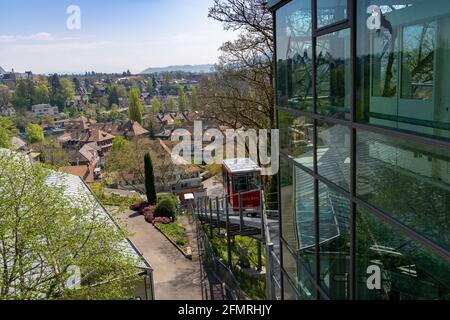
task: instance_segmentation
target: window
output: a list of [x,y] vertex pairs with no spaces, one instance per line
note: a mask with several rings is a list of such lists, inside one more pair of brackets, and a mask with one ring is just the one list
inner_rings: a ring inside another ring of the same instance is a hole
[[292,249],[296,251],[299,259],[301,259],[304,266],[307,270],[313,274],[315,270],[315,237],[314,204],[314,189],[313,178],[307,173],[299,168],[295,167],[288,161],[283,158],[281,160],[281,172],[280,176],[281,182],[281,188],[280,193],[281,197],[282,227],[282,236]]
[[350,251],[350,204],[349,200],[334,191],[325,184],[319,183],[319,219],[320,261],[320,276],[321,284],[326,290],[330,298],[342,300],[349,298],[349,288],[348,284]]
[[312,111],[312,90],[313,86],[312,59],[312,26],[310,0],[294,0],[277,11],[276,24],[276,32],[277,42],[276,46],[277,54],[277,95],[278,105],[297,109],[305,111]]
[[313,168],[313,127],[311,119],[303,116],[297,116],[285,111],[279,111],[278,113],[280,133],[280,151],[304,166],[312,170]]
[[347,19],[347,0],[317,0],[317,22],[318,28],[326,27],[328,25],[343,21]]
[[403,44],[402,67],[402,98],[406,99],[425,100],[433,100],[434,64],[435,59],[437,22],[432,21],[410,26],[403,27]]
[[[432,253],[412,239],[407,237],[400,232],[388,226],[382,221],[366,211],[360,208],[357,215],[356,228],[356,273],[357,299],[384,300],[425,300],[448,299],[450,295],[450,275],[448,262]],[[369,267],[379,270],[381,290],[368,290],[368,277],[375,273]]]
[[348,127],[319,121],[317,131],[317,148],[318,170],[319,174],[339,186],[349,191],[351,158],[350,157],[350,130]]
[[[371,0],[363,0],[358,4],[357,31],[357,62],[358,66],[356,74],[357,96],[357,119],[361,122],[446,139],[450,139],[450,67],[449,57],[450,45],[450,8],[448,1],[436,0],[410,0],[407,5],[391,5],[389,1]],[[380,20],[379,27],[367,25],[367,19],[375,19],[366,11],[370,7],[374,8]]]
[[[358,131],[357,140],[357,193],[358,197],[377,207],[400,222],[417,231],[431,240],[445,248],[450,248],[450,152],[419,145],[415,143],[409,143],[398,139],[364,131]],[[432,161],[428,160],[429,156]]]
[[329,116],[345,119],[350,119],[350,31],[347,29],[342,31],[332,33],[317,38],[316,60],[317,66],[317,97],[318,95],[317,107],[318,113]]

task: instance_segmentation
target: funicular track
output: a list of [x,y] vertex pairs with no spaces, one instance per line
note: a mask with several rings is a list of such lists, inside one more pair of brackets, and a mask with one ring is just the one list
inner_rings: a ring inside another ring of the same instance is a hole
[[[278,210],[266,210],[264,191],[260,189],[255,191],[260,193],[260,206],[255,208],[244,208],[242,199],[247,192],[239,193],[239,207],[231,207],[230,196],[212,199],[206,197],[197,199],[193,211],[193,215],[197,228],[199,252],[204,280],[208,280],[209,286],[204,286],[204,298],[218,300],[216,299],[236,300],[245,299],[246,297],[233,273],[232,248],[232,239],[236,236],[243,236],[252,238],[258,241],[259,256],[258,261],[258,270],[265,268],[266,294],[266,300],[276,300],[281,298],[281,289],[280,280],[281,276],[280,259],[279,230]],[[213,229],[216,234],[222,234],[226,237],[227,247],[227,257],[226,261],[215,256],[210,241],[214,235]],[[263,267],[261,257],[263,247],[266,261]],[[209,232],[204,229],[205,224],[208,228]],[[254,190],[247,193],[254,193]]]

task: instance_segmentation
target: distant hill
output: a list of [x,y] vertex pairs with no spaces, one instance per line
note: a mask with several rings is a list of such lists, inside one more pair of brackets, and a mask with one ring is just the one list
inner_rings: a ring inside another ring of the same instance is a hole
[[180,72],[201,73],[206,73],[211,72],[211,71],[214,66],[215,65],[209,64],[205,64],[203,65],[182,65],[163,67],[159,67],[149,68],[140,73],[143,74],[147,74],[165,72]]
[[0,74],[5,74],[6,72],[0,65]]

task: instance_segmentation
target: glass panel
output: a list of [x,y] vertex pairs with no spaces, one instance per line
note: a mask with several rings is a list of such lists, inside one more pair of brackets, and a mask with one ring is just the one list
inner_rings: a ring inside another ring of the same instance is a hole
[[292,249],[296,250],[298,256],[302,261],[303,265],[312,273],[314,273],[315,267],[315,244],[314,211],[314,190],[313,179],[310,175],[299,168],[295,167],[285,159],[281,158],[281,204],[282,226],[282,238],[289,244]]
[[350,102],[351,104],[350,85],[351,76],[350,69],[350,30],[346,29],[341,31],[328,34],[317,38],[317,49],[316,53],[317,67],[317,98],[318,96],[317,107],[318,113],[329,116],[345,119],[350,119]]
[[284,243],[282,246],[283,250],[283,268],[285,271],[294,282],[296,282],[298,278],[297,279],[298,274],[298,270],[296,257],[293,256],[291,252]]
[[349,228],[350,220],[350,203],[348,199],[334,191],[324,184],[320,182],[319,187],[319,211],[320,253],[320,274],[321,284],[328,292],[331,299],[348,299],[348,280],[350,252],[350,232]]
[[380,209],[407,226],[413,229],[444,248],[450,249],[450,152],[443,149],[439,149],[416,144],[378,134],[358,130],[357,139],[357,196]]
[[402,79],[402,98],[424,100],[433,100],[434,63],[434,55],[436,48],[436,37],[437,25],[436,21],[422,23],[417,25],[403,27],[403,34]]
[[279,110],[278,114],[280,133],[280,151],[291,158],[312,170],[313,168],[313,127],[311,119],[303,116],[297,116],[290,113]]
[[290,107],[306,111],[312,111],[312,91],[313,87],[312,72],[312,30],[311,7],[311,1],[299,0],[294,0],[281,8],[276,12],[277,62],[277,104],[281,106]]
[[[306,300],[310,300],[314,299],[316,289],[313,282],[311,281],[311,277],[307,273],[304,266],[301,264],[297,264],[297,260],[292,254],[290,250],[283,244],[283,268],[284,270],[291,280],[297,284],[297,291],[302,295],[297,299]],[[291,295],[293,292],[289,292]],[[288,290],[292,291],[292,289]]]
[[317,0],[317,20],[318,28],[324,27],[331,24],[347,19],[347,0]]
[[389,0],[362,0],[358,2],[357,25],[357,65],[356,76],[357,98],[357,120],[361,122],[450,140],[450,58],[450,8],[448,0],[411,0],[402,5],[393,5]]
[[389,226],[379,219],[364,210],[358,210],[356,226],[356,287],[356,299],[399,300],[421,300],[450,299],[450,266],[449,262],[441,258],[411,239]]
[[350,173],[351,162],[350,151],[350,146],[351,142],[350,135],[350,130],[348,127],[324,122],[318,122],[317,134],[318,138],[317,143],[318,171],[319,174],[343,188],[349,191]]
[[286,275],[285,274],[283,278],[284,296],[284,300],[300,300],[298,296],[292,287],[291,283],[290,283],[286,277]]

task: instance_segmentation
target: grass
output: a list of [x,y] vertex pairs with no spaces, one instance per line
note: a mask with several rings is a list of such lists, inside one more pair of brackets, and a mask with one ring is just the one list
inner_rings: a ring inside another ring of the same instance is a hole
[[187,245],[188,244],[188,240],[185,228],[180,224],[176,222],[175,223],[167,224],[159,224],[157,225],[158,229],[162,232],[169,238],[178,245],[183,247]]
[[[236,268],[233,272],[240,285],[242,291],[253,300],[264,300],[266,297],[266,286],[265,281],[251,276],[237,269]],[[249,237],[235,236],[235,245],[232,249],[232,259],[235,264],[240,258],[240,254],[236,245],[247,249],[248,253],[247,257],[252,268],[256,269],[257,267],[258,256],[257,241]],[[226,262],[228,260],[227,253],[227,240],[225,236],[217,234],[216,230],[214,230],[214,236],[209,239],[215,255]],[[205,225],[204,227],[204,231],[208,235],[210,235],[210,231],[209,227]],[[262,264],[265,265],[264,246],[262,249]]]
[[135,203],[144,200],[138,196],[130,197],[115,195],[114,194],[110,195],[105,193],[102,184],[98,183],[93,183],[89,185],[89,186],[92,191],[97,197],[103,205],[112,206],[116,206],[121,208],[121,211],[125,210]]

